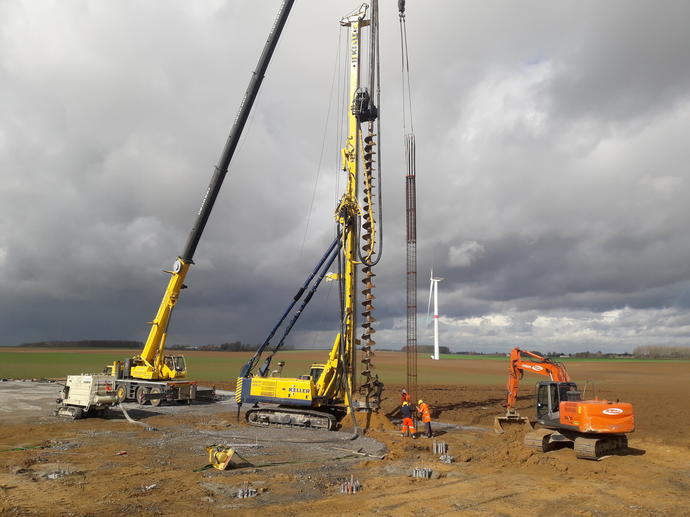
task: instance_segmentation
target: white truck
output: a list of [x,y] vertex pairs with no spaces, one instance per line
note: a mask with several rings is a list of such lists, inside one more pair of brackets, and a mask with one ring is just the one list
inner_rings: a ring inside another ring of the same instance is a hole
[[76,419],[86,416],[104,416],[109,407],[118,403],[115,386],[115,380],[112,376],[105,374],[82,374],[68,376],[57,401],[58,406],[54,413],[58,416],[64,416]]

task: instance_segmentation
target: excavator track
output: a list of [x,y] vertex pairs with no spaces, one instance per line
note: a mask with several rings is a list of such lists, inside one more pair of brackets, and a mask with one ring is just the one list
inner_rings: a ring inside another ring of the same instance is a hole
[[329,413],[322,412],[313,410],[285,408],[276,407],[278,408],[261,408],[248,410],[245,415],[246,421],[251,425],[262,427],[272,427],[311,428],[329,430],[334,430],[338,422],[335,416]]
[[554,431],[546,429],[538,429],[536,430],[525,434],[523,443],[526,447],[537,450],[541,452],[546,452],[550,450],[550,438]]
[[616,436],[596,437],[577,437],[574,441],[574,449],[577,457],[582,459],[599,460],[603,457],[617,451],[624,450],[628,447],[627,437],[622,435],[614,435]]

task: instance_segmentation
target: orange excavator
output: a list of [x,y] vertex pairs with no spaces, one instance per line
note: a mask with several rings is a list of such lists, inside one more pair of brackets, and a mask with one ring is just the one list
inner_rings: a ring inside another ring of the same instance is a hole
[[503,424],[510,423],[530,424],[528,418],[520,416],[515,407],[519,383],[526,371],[549,377],[549,381],[539,382],[537,388],[537,405],[536,412],[538,428],[525,435],[524,445],[544,452],[556,448],[558,444],[572,444],[578,458],[598,460],[603,456],[627,448],[627,434],[634,431],[634,419],[633,408],[630,403],[614,402],[603,400],[582,400],[582,395],[576,384],[572,382],[564,365],[550,360],[539,355],[516,347],[511,351],[508,382],[507,411],[505,416],[496,417],[494,425],[496,432],[503,433]]

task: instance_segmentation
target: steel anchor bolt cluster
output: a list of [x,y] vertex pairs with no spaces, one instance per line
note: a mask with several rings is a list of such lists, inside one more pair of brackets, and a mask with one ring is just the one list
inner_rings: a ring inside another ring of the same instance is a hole
[[430,479],[432,474],[432,469],[428,468],[414,468],[412,471],[412,477],[415,478]]
[[441,442],[433,441],[432,446],[432,452],[435,454],[446,454],[448,451],[448,444],[445,442]]
[[248,483],[245,483],[244,487],[238,490],[236,497],[239,498],[248,498],[257,496],[258,493],[256,489],[248,486]]
[[350,480],[345,482],[341,483],[340,488],[340,493],[351,494],[359,492],[362,488],[360,481],[351,476]]

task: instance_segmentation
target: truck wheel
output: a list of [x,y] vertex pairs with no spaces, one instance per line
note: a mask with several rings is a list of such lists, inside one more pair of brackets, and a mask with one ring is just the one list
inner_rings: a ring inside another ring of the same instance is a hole
[[121,385],[117,387],[116,392],[116,397],[118,402],[120,403],[125,401],[126,400],[127,390],[125,386]]
[[[162,401],[161,397],[156,399],[151,399],[150,402],[153,407],[159,407]],[[150,393],[153,394],[158,394],[162,393],[160,388],[157,388],[153,387],[155,388],[151,388]]]
[[142,386],[141,386],[137,388],[136,393],[136,399],[138,403],[140,406],[144,406],[147,402],[144,397],[149,391],[149,389]]

